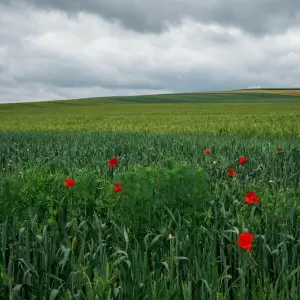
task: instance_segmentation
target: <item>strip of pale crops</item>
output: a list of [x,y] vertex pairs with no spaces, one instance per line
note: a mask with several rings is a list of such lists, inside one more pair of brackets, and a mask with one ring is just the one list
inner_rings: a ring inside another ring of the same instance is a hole
[[267,136],[296,137],[300,135],[300,102],[290,103],[267,103],[189,104],[137,104],[103,103],[95,101],[82,100],[72,103],[42,103],[16,106],[12,105],[0,106],[0,131],[48,131],[103,132],[134,132],[200,134],[220,135],[225,134],[248,136]]

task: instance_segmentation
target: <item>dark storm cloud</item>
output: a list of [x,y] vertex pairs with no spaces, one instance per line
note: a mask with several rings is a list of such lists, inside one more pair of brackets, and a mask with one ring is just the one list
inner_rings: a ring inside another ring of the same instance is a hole
[[193,0],[95,0],[0,0],[0,2],[28,5],[33,5],[39,9],[55,9],[63,11],[69,14],[75,14],[79,12],[86,12],[96,14],[109,20],[115,20],[119,22],[124,26],[138,32],[160,32],[168,27],[168,25],[177,25],[181,22],[182,18],[188,18],[205,23],[213,22],[221,25],[238,27],[244,31],[254,35],[262,35],[268,33],[278,33],[283,32],[291,26],[300,25],[300,0],[211,0],[207,1]]

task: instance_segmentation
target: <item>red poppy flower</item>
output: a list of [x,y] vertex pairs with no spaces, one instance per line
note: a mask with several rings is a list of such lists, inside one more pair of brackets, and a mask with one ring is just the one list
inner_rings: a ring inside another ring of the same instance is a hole
[[66,186],[70,189],[76,182],[77,181],[71,178],[67,178],[65,181]]
[[233,176],[237,176],[237,174],[235,170],[236,169],[230,169],[227,174],[229,174],[227,175],[232,177]]
[[248,204],[259,203],[262,201],[259,199],[254,191],[251,191],[246,194],[246,199],[245,197],[244,202]]
[[279,152],[283,150],[282,149],[281,147],[277,147],[277,151]]
[[121,192],[122,190],[122,186],[119,184],[114,184],[114,191],[117,192]]
[[241,248],[247,251],[249,251],[251,250],[253,246],[252,243],[254,239],[254,235],[249,232],[244,232],[239,235],[237,243]]
[[239,164],[242,165],[245,163],[246,163],[247,159],[246,156],[242,156],[239,160]]
[[211,149],[210,148],[206,148],[205,150],[204,148],[204,153],[207,154],[211,152]]
[[118,163],[118,158],[116,157],[111,158],[108,162],[108,166],[110,167],[114,167],[113,168],[117,167]]

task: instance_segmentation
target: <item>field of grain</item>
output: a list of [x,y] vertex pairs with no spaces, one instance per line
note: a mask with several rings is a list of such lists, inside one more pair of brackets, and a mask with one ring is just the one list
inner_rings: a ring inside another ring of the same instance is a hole
[[296,137],[300,135],[300,101],[296,102],[252,103],[160,103],[107,103],[96,100],[78,100],[61,102],[0,105],[0,132],[20,131],[41,132],[49,131],[54,132],[123,132],[156,133],[203,134],[220,135],[224,134],[248,136],[269,136]]
[[279,88],[254,88],[250,89],[241,89],[237,90],[221,91],[216,92],[216,91],[205,93],[199,93],[200,95],[204,95],[203,94],[212,96],[213,95],[223,95],[223,97],[227,95],[228,99],[232,97],[232,95],[236,97],[241,97],[245,99],[245,97],[249,99],[254,98],[257,100],[265,98],[272,98],[274,97],[280,101],[284,99],[285,96],[294,96],[299,97],[300,95],[300,89],[298,88],[287,88],[283,89]]
[[58,102],[0,105],[0,220],[2,241],[0,247],[0,299],[52,300],[57,299],[132,299],[197,300],[300,299],[300,102],[287,100],[264,103],[233,99],[233,103],[224,103],[215,98],[215,103],[186,103],[176,103],[176,95],[173,103],[141,103],[138,98],[124,101],[104,99],[77,100]]
[[[300,89],[244,89],[240,90],[234,91],[234,93],[243,93],[241,94],[247,93],[262,94],[279,95],[296,96],[300,96]],[[232,93],[231,91],[230,93]]]

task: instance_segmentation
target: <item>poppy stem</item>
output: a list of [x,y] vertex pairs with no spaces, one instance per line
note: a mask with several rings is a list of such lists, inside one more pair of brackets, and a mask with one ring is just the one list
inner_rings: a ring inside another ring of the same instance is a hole
[[111,179],[113,179],[113,168],[109,168],[108,173],[108,177]]

